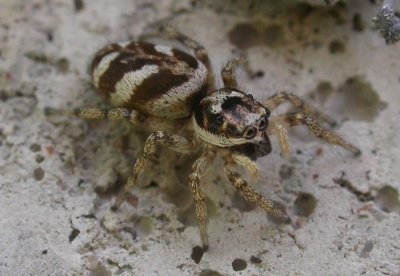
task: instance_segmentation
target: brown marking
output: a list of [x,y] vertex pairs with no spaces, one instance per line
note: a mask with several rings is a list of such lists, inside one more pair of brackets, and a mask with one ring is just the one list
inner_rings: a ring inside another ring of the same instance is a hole
[[112,44],[105,47],[98,51],[92,61],[90,69],[92,74],[93,72],[103,58],[107,55],[113,52],[119,51],[121,48],[122,47],[117,44]]
[[[170,69],[166,69],[162,68],[158,73],[152,75],[145,79],[137,89],[137,90],[132,96],[130,100],[126,105],[126,107],[139,108],[143,109],[145,107],[142,105],[153,99],[156,99],[165,94],[170,89],[181,85],[189,80],[189,75],[176,75],[172,73]],[[164,103],[167,105],[169,103]]]
[[115,86],[123,77],[126,73],[134,71],[141,69],[145,65],[161,65],[161,61],[157,59],[153,59],[144,57],[138,57],[128,52],[123,52],[113,61],[110,64],[108,68],[100,78],[99,83],[99,90],[108,97],[110,93],[115,93]]
[[156,45],[155,45],[151,43],[142,42],[140,45],[141,45],[141,48],[145,54],[155,56],[164,57],[162,58],[168,57],[172,57],[168,55],[158,51],[155,48]]
[[196,58],[189,54],[185,52],[181,51],[177,49],[172,49],[172,51],[177,60],[179,60],[185,62],[190,68],[194,69],[194,70],[198,68],[198,62]]
[[125,52],[129,52],[136,55],[145,56],[150,56],[165,57],[166,55],[155,50],[155,45],[151,43],[143,42],[138,42],[132,41],[134,42],[129,43],[124,49]]

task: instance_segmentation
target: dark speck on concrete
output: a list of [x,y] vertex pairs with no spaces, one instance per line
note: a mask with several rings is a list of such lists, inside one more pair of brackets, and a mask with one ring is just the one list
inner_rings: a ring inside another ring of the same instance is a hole
[[238,259],[236,259],[232,262],[232,266],[234,271],[241,271],[247,268],[247,262],[245,260],[237,258]]

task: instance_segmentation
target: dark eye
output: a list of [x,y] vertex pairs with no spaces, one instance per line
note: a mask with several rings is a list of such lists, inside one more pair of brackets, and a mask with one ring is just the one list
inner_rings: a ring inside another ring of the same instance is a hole
[[259,130],[262,131],[266,129],[268,125],[268,120],[267,122],[266,116],[262,116],[264,117],[261,117],[259,124]]
[[218,117],[215,118],[215,122],[219,125],[221,125],[224,121],[224,117],[220,114],[216,116]]
[[245,138],[247,139],[251,139],[255,137],[257,133],[257,129],[254,127],[250,127],[246,130],[245,134]]
[[269,117],[271,113],[269,109],[265,108],[266,112],[266,117]]
[[247,94],[247,97],[251,98],[249,99],[254,99],[253,95],[251,94]]

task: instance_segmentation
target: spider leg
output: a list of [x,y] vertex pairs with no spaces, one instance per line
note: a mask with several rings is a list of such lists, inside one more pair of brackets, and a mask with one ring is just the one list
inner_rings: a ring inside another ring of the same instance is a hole
[[281,104],[288,101],[296,108],[300,109],[300,111],[304,113],[312,116],[326,122],[327,123],[332,126],[336,126],[336,122],[330,117],[309,104],[299,97],[291,93],[283,92],[279,92],[269,97],[264,103],[265,107],[272,111]]
[[207,152],[195,161],[192,167],[192,170],[189,176],[190,182],[189,187],[193,195],[197,219],[200,232],[200,236],[203,244],[203,249],[206,251],[208,248],[209,242],[208,244],[207,225],[207,211],[205,201],[205,197],[204,193],[201,188],[200,181],[201,178],[204,174],[207,168],[207,165],[213,160],[214,156],[211,152]]
[[221,71],[221,74],[223,82],[225,87],[233,88],[237,88],[238,84],[236,79],[235,72],[237,68],[241,61],[240,62],[240,58],[235,58],[237,59],[232,59],[228,61]]
[[139,115],[137,111],[133,110],[129,110],[124,108],[119,108],[105,109],[88,107],[84,107],[71,110],[59,110],[48,107],[44,109],[47,116],[62,115],[76,116],[82,119],[91,120],[99,120],[103,119],[112,120],[121,120],[125,119],[131,121],[136,121]]
[[133,167],[133,171],[126,184],[123,191],[119,194],[113,207],[111,208],[116,211],[124,201],[126,196],[131,189],[135,184],[138,177],[143,171],[146,163],[150,156],[154,154],[156,150],[156,144],[158,143],[163,144],[167,146],[171,149],[175,151],[183,153],[187,153],[191,152],[193,145],[189,142],[183,137],[175,135],[168,135],[161,131],[157,131],[149,136],[146,141],[144,147],[143,153],[138,157]]
[[222,79],[225,87],[234,88],[238,89],[238,86],[236,78],[236,74],[235,74],[238,67],[239,65],[246,72],[249,78],[254,78],[256,74],[255,74],[253,70],[250,66],[248,62],[247,56],[245,54],[241,54],[240,57],[229,60],[223,68],[222,67],[221,73]]
[[279,142],[284,157],[288,158],[290,155],[290,146],[288,142],[288,139],[287,130],[281,120],[280,116],[274,116],[269,119],[269,126],[267,130],[268,135],[272,135],[276,134],[278,137]]
[[253,189],[241,176],[232,169],[232,163],[228,158],[224,157],[225,164],[224,169],[225,173],[232,184],[241,194],[247,201],[254,204],[268,213],[287,222],[290,222],[290,217],[280,210],[276,208],[271,200],[265,198],[260,194]]
[[214,88],[215,87],[213,74],[209,57],[205,49],[201,44],[185,35],[170,26],[158,26],[154,31],[141,37],[145,39],[152,37],[163,36],[169,39],[178,41],[185,46],[193,50],[197,59],[203,63],[207,69],[208,74],[207,78],[209,87]]
[[246,169],[247,169],[251,177],[258,180],[260,177],[258,169],[255,163],[251,159],[244,155],[236,153],[231,153],[233,154],[230,154],[229,158],[231,158],[234,163],[240,165]]
[[124,108],[117,108],[105,109],[89,107],[85,107],[69,110],[60,110],[46,107],[44,113],[45,111],[46,116],[62,115],[75,116],[87,120],[126,120],[135,125],[143,127],[152,131],[156,131],[161,129],[170,132],[174,132],[176,129],[175,123],[178,121],[167,121],[162,118],[146,115],[135,110],[128,109]]
[[[305,125],[313,135],[329,143],[337,145],[351,152],[357,156],[361,154],[361,151],[356,147],[350,143],[347,142],[335,133],[325,129],[318,124],[311,116],[303,113],[286,113],[271,118],[271,125],[275,125],[278,129],[288,127],[299,125]],[[281,132],[277,131],[279,137],[280,136],[281,145],[284,150],[288,147],[286,132]],[[273,134],[273,130],[269,133]]]

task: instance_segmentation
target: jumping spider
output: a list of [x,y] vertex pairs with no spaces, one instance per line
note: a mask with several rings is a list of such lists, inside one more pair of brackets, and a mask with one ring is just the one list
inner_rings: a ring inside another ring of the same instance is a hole
[[[97,52],[91,64],[91,69],[94,85],[116,108],[105,110],[97,108],[81,108],[69,113],[84,119],[100,119],[119,120],[126,119],[153,132],[146,140],[143,153],[138,157],[123,192],[117,198],[114,206],[116,210],[124,201],[127,193],[135,184],[138,177],[142,172],[148,159],[156,151],[156,144],[162,144],[177,152],[187,154],[198,152],[200,157],[194,162],[189,178],[189,186],[193,195],[200,234],[204,249],[208,247],[206,204],[200,181],[206,170],[218,153],[222,156],[224,163],[224,171],[229,180],[245,199],[271,214],[289,222],[289,217],[252,188],[234,169],[235,165],[241,165],[254,176],[259,175],[254,160],[271,152],[270,135],[277,134],[283,153],[288,154],[289,148],[286,129],[296,125],[305,125],[312,134],[330,143],[338,145],[358,155],[360,150],[333,133],[321,127],[312,117],[317,117],[329,123],[334,123],[331,119],[293,94],[281,92],[271,96],[262,104],[251,95],[239,90],[234,73],[239,63],[239,59],[230,60],[221,71],[224,88],[217,88],[212,72],[209,58],[204,48],[197,42],[170,28],[159,28],[158,34],[177,41],[194,51],[194,56],[176,48],[144,42],[131,42],[111,44]],[[271,111],[284,102],[289,102],[302,113],[287,113],[270,117]]]

